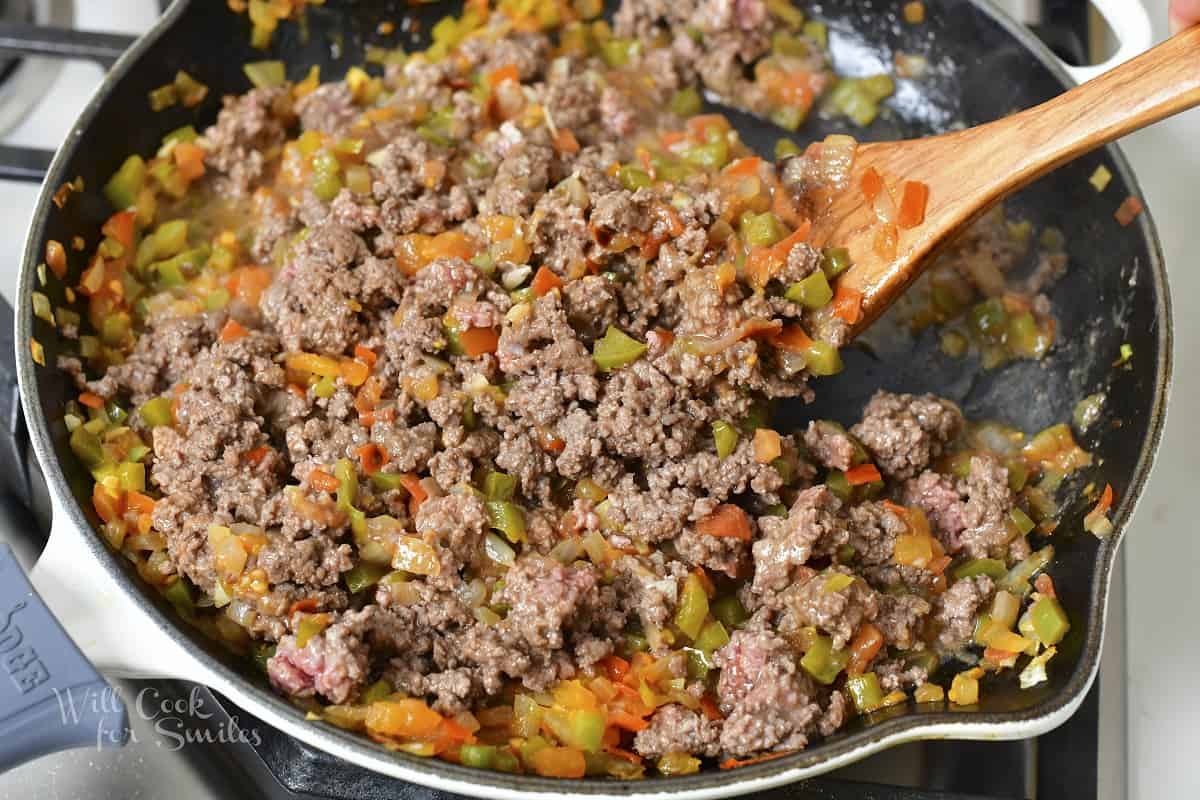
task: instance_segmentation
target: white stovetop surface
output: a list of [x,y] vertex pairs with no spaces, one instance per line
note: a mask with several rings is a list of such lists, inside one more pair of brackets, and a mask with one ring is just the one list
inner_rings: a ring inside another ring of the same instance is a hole
[[[1200,513],[1193,506],[1200,476],[1200,419],[1189,412],[1200,405],[1200,261],[1194,252],[1200,245],[1195,196],[1200,179],[1200,110],[1195,110],[1129,138],[1124,144],[1159,228],[1171,276],[1177,346],[1172,410],[1154,473],[1126,542],[1128,609],[1127,632],[1129,774],[1126,793],[1118,789],[1105,794],[1148,800],[1200,797],[1200,682],[1196,678],[1200,654],[1200,629],[1194,615],[1200,604]],[[65,63],[52,92],[53,102],[41,105],[18,130],[4,138],[4,143],[43,147],[61,141],[98,82],[101,71],[89,63]],[[8,222],[8,235],[0,240],[0,293],[12,301],[25,226],[34,203],[36,187],[0,181],[0,218]],[[139,33],[157,16],[155,0],[83,0],[76,3],[79,28]],[[1166,37],[1166,0],[1145,0],[1155,19],[1157,36]],[[78,785],[61,787],[70,795],[93,796],[93,790]]]

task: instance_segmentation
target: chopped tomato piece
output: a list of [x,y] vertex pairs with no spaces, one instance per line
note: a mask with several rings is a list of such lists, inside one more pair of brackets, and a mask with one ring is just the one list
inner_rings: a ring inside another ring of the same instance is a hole
[[255,466],[261,463],[266,457],[271,449],[266,445],[260,445],[247,452],[245,456],[246,461]]
[[882,481],[882,477],[877,467],[871,463],[865,463],[852,468],[845,473],[845,477],[848,484],[852,486]]
[[696,523],[696,530],[703,534],[721,538],[733,538],[748,542],[751,538],[751,532],[749,520],[744,510],[734,504],[721,504],[711,514]]
[[289,616],[297,612],[311,613],[319,608],[318,600],[314,597],[305,597],[292,603],[288,612]]
[[929,196],[929,186],[923,182],[907,181],[904,185],[899,213],[897,220],[898,227],[902,229],[909,229],[917,227],[924,222]]
[[84,392],[79,395],[78,399],[81,404],[87,407],[95,409],[101,409],[104,405],[104,400],[99,396],[90,392]]
[[531,284],[531,288],[535,295],[542,296],[557,288],[561,288],[563,284],[562,280],[551,270],[545,266],[540,266]]
[[598,664],[604,669],[607,676],[610,680],[619,681],[627,674],[630,668],[629,662],[618,656],[610,654],[599,661]]
[[99,517],[106,523],[114,522],[123,516],[126,508],[126,493],[119,490],[114,494],[104,487],[102,483],[96,482],[93,488],[93,505]]
[[370,373],[370,369],[367,364],[355,359],[348,359],[341,362],[338,367],[338,371],[341,378],[351,387],[364,385]]
[[368,474],[379,472],[389,459],[387,451],[379,445],[375,443],[370,443],[357,449],[356,452],[360,460],[364,472]]
[[713,698],[706,693],[700,700],[700,706],[702,711],[709,720],[715,721],[724,718]]
[[1034,587],[1036,591],[1045,596],[1052,598],[1057,598],[1056,591],[1051,576],[1046,573],[1040,573],[1034,581]]

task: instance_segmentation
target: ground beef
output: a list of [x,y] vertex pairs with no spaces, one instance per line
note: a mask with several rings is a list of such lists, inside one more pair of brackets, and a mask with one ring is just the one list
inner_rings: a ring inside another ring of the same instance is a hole
[[786,518],[764,517],[759,522],[764,535],[753,546],[755,568],[753,586],[756,593],[780,592],[794,583],[795,568],[804,566],[815,553],[825,555],[849,538],[845,519],[839,515],[841,503],[825,485],[818,485],[800,493]]
[[890,478],[903,479],[913,477],[926,467],[962,429],[963,421],[961,413],[951,402],[929,395],[918,396],[880,391],[873,396],[864,411],[863,420],[852,428],[851,432],[859,439],[871,454],[880,470]]
[[275,654],[267,661],[267,671],[272,684],[291,695],[301,697],[309,697],[316,693],[332,703],[345,703],[366,679],[368,663],[368,649],[362,636],[373,613],[370,609],[348,613],[320,633],[311,637],[302,649],[298,646],[295,636],[285,636],[279,641]]
[[887,644],[902,650],[910,649],[916,642],[920,633],[920,627],[932,608],[929,602],[914,594],[891,594],[883,593],[879,595],[879,612],[874,621],[875,626],[881,631]]
[[952,652],[960,649],[969,643],[973,635],[978,616],[984,605],[990,601],[995,589],[992,579],[986,576],[977,576],[954,582],[947,591],[937,597],[934,607],[933,620],[940,628],[937,640],[938,647],[945,652]]
[[1008,485],[1008,471],[994,456],[972,456],[968,477],[956,481],[951,477],[928,471],[906,482],[904,489],[904,502],[920,507],[927,513],[933,529],[948,553],[955,554],[962,552],[973,558],[1004,558],[1013,536],[1007,519],[1016,501]]
[[827,468],[838,469],[844,471],[849,470],[854,465],[857,452],[856,443],[840,425],[825,421],[811,421],[806,431],[804,440],[810,454],[816,462]]
[[[784,608],[784,615],[780,623],[780,631],[794,631],[802,627],[813,626],[833,637],[833,648],[839,649],[847,645],[862,623],[872,621],[879,615],[881,597],[862,580],[845,567],[835,567],[830,570],[810,575],[806,580],[789,588],[780,599]],[[837,574],[855,578],[848,586],[836,589],[830,588]]]
[[725,717],[720,736],[720,747],[723,752],[736,757],[764,751],[802,748],[816,729],[822,713],[819,705],[812,699],[817,693],[810,679],[797,665],[794,651],[783,639],[770,632],[739,631],[732,634],[730,643],[714,654],[714,660],[721,671],[717,687],[718,702]]
[[251,90],[244,95],[223,97],[223,109],[218,115],[216,123],[204,132],[209,146],[205,164],[223,174],[230,192],[236,195],[246,194],[264,174],[272,153],[277,155],[287,137],[289,128],[296,119],[289,87],[269,87]]
[[634,750],[644,757],[655,758],[674,752],[700,754],[711,757],[716,756],[720,750],[721,722],[707,719],[700,713],[678,704],[669,704],[660,708],[651,718],[649,727],[638,732],[634,740]]

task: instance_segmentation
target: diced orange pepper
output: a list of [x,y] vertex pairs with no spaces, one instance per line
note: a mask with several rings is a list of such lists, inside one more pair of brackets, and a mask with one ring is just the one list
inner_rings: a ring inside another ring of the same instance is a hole
[[759,169],[762,164],[762,159],[756,156],[750,156],[741,158],[734,162],[725,170],[728,175],[735,176],[754,176],[758,174]]
[[126,499],[128,507],[136,510],[143,514],[152,514],[156,505],[156,501],[143,493],[133,491],[127,493]]
[[413,473],[406,473],[400,476],[401,483],[410,495],[410,509],[414,515],[428,497],[428,493],[420,483],[419,478]]
[[414,698],[378,701],[368,707],[366,724],[369,731],[388,736],[422,738],[432,736],[440,729],[445,720],[441,715],[429,708],[424,701]]
[[850,645],[850,658],[847,664],[846,673],[851,676],[860,675],[865,671],[867,666],[880,650],[884,642],[883,635],[877,627],[868,622],[863,624],[859,629]]
[[339,366],[339,373],[343,380],[350,386],[355,387],[363,385],[369,376],[370,370],[368,365],[356,359],[348,359],[341,362]]
[[873,205],[876,199],[884,188],[884,183],[882,177],[874,167],[869,167],[863,175],[861,182],[861,188],[867,203]]
[[231,318],[225,324],[222,328],[219,334],[219,340],[224,343],[233,342],[248,335],[249,331],[235,320]]
[[251,306],[257,306],[263,292],[271,284],[271,274],[267,269],[253,266],[235,268],[226,282],[226,287],[230,293],[243,302]]
[[586,771],[586,762],[582,751],[576,748],[564,747],[548,747],[534,753],[531,759],[531,765],[536,773],[546,777],[569,778],[582,778]]
[[842,319],[852,326],[862,320],[862,304],[864,295],[858,291],[839,284],[836,289],[831,305],[834,315]]
[[502,66],[488,73],[487,78],[490,87],[494,88],[507,81],[519,82],[520,74],[517,65],[511,63]]
[[134,236],[134,223],[137,214],[133,211],[121,211],[112,215],[105,223],[102,228],[102,233],[106,236],[118,241],[125,249],[132,248]]
[[98,482],[93,485],[93,505],[98,515],[106,524],[120,519],[124,514],[126,506],[126,493],[119,490],[114,494],[104,487],[102,483]]
[[791,324],[785,326],[768,341],[775,347],[785,350],[804,353],[814,342],[799,325]]
[[554,140],[554,147],[559,153],[574,154],[579,152],[581,148],[579,143],[575,135],[570,129],[562,128],[558,132]]
[[84,392],[79,395],[78,399],[81,404],[89,408],[98,409],[103,408],[104,404],[103,398],[91,392]]
[[609,723],[615,727],[635,733],[649,727],[649,723],[645,720],[623,711],[614,711],[610,710],[608,716]]
[[543,265],[538,270],[531,284],[531,288],[534,294],[540,297],[548,293],[554,289],[563,287],[563,283],[559,277],[551,270],[547,267]]
[[751,538],[751,532],[749,520],[744,510],[733,504],[721,504],[708,516],[696,522],[696,530],[702,534],[708,535],[720,538],[733,538],[748,542]]
[[368,366],[368,368],[373,369],[377,361],[377,354],[372,350],[361,345],[356,344],[354,350],[354,357]]
[[782,444],[780,435],[776,431],[766,428],[758,428],[755,432],[753,440],[753,448],[755,460],[761,464],[768,464],[781,456],[782,452]]
[[906,229],[914,228],[924,223],[929,196],[929,187],[926,183],[915,181],[906,181],[903,188],[901,204],[896,223],[900,229]]
[[871,463],[866,463],[856,466],[845,472],[845,477],[848,484],[852,486],[882,481],[882,477],[877,467]]
[[599,661],[598,663],[605,672],[609,679],[615,681],[619,681],[629,672],[630,666],[629,662],[618,656],[610,654]]
[[496,330],[492,328],[469,328],[459,334],[459,341],[468,357],[474,357],[495,352],[498,346],[498,340],[499,336]]
[[205,151],[199,146],[189,142],[177,142],[173,150],[173,157],[177,167],[178,174],[186,181],[190,182],[204,175],[205,171],[204,161]]
[[309,477],[310,484],[317,490],[329,492],[334,492],[338,490],[340,483],[336,477],[318,469],[315,469],[310,472]]
[[67,268],[66,251],[62,244],[56,240],[48,240],[45,249],[45,259],[46,263],[51,270],[60,280],[66,276]]

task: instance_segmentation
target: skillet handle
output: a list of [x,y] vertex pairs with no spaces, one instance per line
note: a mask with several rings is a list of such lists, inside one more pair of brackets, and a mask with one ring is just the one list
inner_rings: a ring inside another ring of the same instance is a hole
[[8,545],[0,543],[0,772],[48,753],[80,746],[106,747],[124,745],[129,735],[126,711],[121,698],[84,657],[37,594]]
[[1154,42],[1151,21],[1143,0],[1091,0],[1092,5],[1099,11],[1119,41],[1118,51],[1110,58],[1100,64],[1089,66],[1074,66],[1063,63],[1065,69],[1077,83],[1082,84],[1095,78],[1146,51]]

